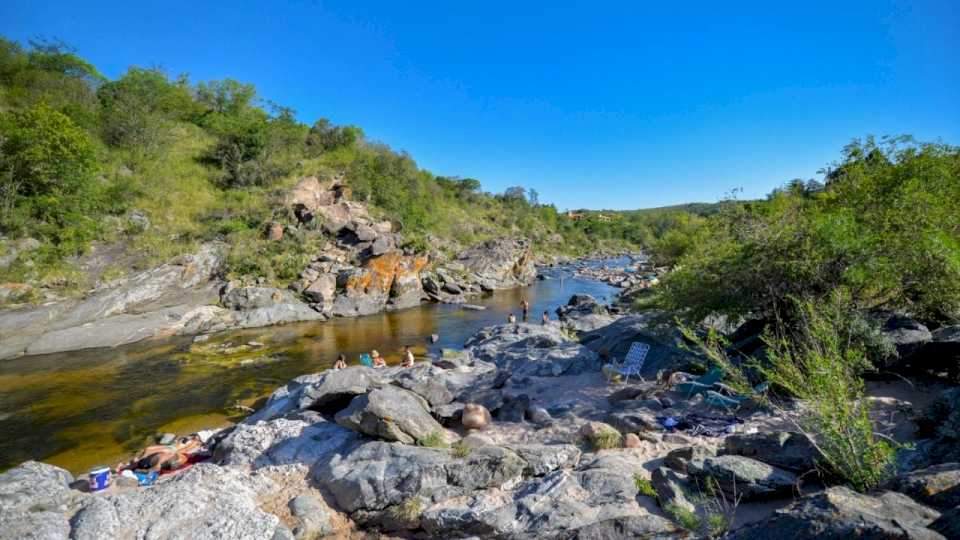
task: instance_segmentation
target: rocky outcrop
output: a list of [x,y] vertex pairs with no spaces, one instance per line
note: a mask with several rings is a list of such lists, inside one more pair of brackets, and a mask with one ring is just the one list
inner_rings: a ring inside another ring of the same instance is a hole
[[398,308],[418,305],[420,301],[419,272],[427,263],[426,257],[418,256],[407,256],[395,251],[369,258],[361,268],[348,268],[338,272],[336,280],[336,292],[331,308],[331,314],[338,316],[352,316],[369,314],[381,311],[388,306]]
[[745,501],[778,496],[788,496],[797,483],[797,477],[791,473],[764,463],[743,456],[726,455],[692,460],[686,465],[689,476],[700,485],[703,490],[709,489],[709,483],[716,482],[717,486],[732,497],[738,497]]
[[944,510],[960,506],[960,463],[944,463],[900,475],[889,482],[887,488],[903,493],[922,503]]
[[461,252],[454,261],[447,265],[449,269],[467,274],[471,282],[476,282],[485,290],[510,288],[532,283],[536,277],[535,262],[530,244],[527,240],[512,238],[500,238],[487,241]]
[[161,337],[180,333],[184,327],[181,319],[188,317],[197,306],[213,303],[217,296],[217,284],[211,280],[222,260],[217,245],[208,244],[192,255],[177,258],[158,267],[110,282],[81,299],[52,303],[35,308],[25,307],[0,312],[0,359],[26,354],[42,354],[89,348],[117,346],[153,337]]
[[860,494],[844,487],[831,487],[820,493],[804,497],[788,507],[777,511],[769,518],[733,532],[728,538],[735,540],[757,540],[773,538],[816,538],[833,539],[856,538],[868,539],[943,540],[944,536],[926,527],[940,516],[938,512],[921,505],[899,493],[885,492],[875,496]]
[[348,407],[336,414],[336,422],[343,426],[365,434],[385,440],[412,444],[443,436],[444,429],[428,412],[428,404],[423,398],[411,392],[395,386],[389,385],[358,396],[352,400]]
[[528,375],[533,376],[549,376],[570,375],[598,370],[600,366],[599,357],[592,351],[568,338],[559,326],[522,323],[501,325],[485,328],[476,333],[464,346],[477,359],[493,363],[499,368],[510,373],[515,377]]
[[633,342],[647,343],[651,346],[641,370],[641,376],[647,379],[655,379],[658,371],[687,371],[694,360],[693,354],[682,348],[682,338],[676,328],[666,325],[661,321],[662,313],[652,311],[621,317],[610,324],[582,334],[579,342],[598,355],[602,362],[623,361]]
[[805,473],[815,469],[819,453],[806,435],[795,432],[761,432],[750,434],[732,434],[725,439],[721,454],[737,455],[749,457],[771,465],[797,473]]

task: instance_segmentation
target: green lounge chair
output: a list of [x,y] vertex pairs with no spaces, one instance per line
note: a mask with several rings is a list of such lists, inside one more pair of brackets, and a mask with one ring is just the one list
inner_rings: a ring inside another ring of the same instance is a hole
[[694,381],[680,383],[676,385],[674,389],[685,394],[688,399],[700,393],[703,393],[709,390],[722,379],[724,372],[720,367],[714,367],[708,372]]
[[753,388],[750,394],[742,395],[729,396],[713,390],[706,391],[705,398],[705,403],[714,408],[721,408],[727,410],[735,410],[749,400],[766,393],[770,385],[768,381],[759,384]]

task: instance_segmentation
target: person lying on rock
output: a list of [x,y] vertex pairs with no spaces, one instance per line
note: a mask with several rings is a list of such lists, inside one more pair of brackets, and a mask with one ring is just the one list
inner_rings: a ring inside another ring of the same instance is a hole
[[189,454],[199,449],[203,445],[199,435],[195,434],[188,437],[184,437],[168,445],[154,445],[146,447],[136,456],[127,463],[120,465],[116,468],[118,472],[127,469],[145,472],[150,472],[164,470],[174,470],[186,463]]
[[345,369],[347,366],[346,359],[345,355],[341,353],[338,356],[333,367],[334,370],[338,370]]
[[380,353],[376,350],[371,350],[371,354],[373,366],[375,368],[381,368],[386,367],[386,363],[384,359],[380,355]]
[[403,367],[413,367],[415,359],[413,354],[409,345],[404,345],[404,358],[402,364]]

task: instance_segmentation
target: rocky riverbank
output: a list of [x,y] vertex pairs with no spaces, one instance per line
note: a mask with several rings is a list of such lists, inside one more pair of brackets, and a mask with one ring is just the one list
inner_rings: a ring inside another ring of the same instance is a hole
[[0,359],[100,347],[113,347],[150,338],[197,334],[302,321],[318,321],[333,317],[349,317],[417,306],[424,302],[464,303],[473,294],[531,284],[536,276],[533,253],[528,241],[510,238],[496,239],[473,246],[448,259],[437,252],[427,256],[402,249],[402,234],[394,231],[391,222],[373,220],[364,204],[350,200],[349,190],[335,180],[323,182],[311,176],[302,180],[282,202],[296,218],[298,225],[274,226],[264,233],[278,240],[285,235],[301,235],[303,241],[325,246],[287,287],[281,288],[254,282],[225,281],[221,274],[225,246],[214,243],[203,245],[196,253],[101,285],[81,298],[52,300],[37,306],[26,304],[0,310]]
[[[270,538],[361,537],[383,533],[398,538],[694,538],[709,534],[741,538],[854,537],[935,539],[957,537],[960,469],[949,449],[960,444],[959,389],[915,388],[893,382],[876,389],[878,421],[903,425],[914,415],[923,419],[925,440],[916,440],[911,428],[890,433],[912,443],[920,457],[882,491],[860,495],[816,474],[817,450],[786,418],[760,407],[744,407],[736,422],[671,388],[658,374],[687,370],[700,360],[681,347],[680,335],[653,315],[611,316],[588,298],[575,298],[563,311],[564,322],[492,326],[473,335],[462,352],[450,352],[411,368],[372,369],[361,367],[304,375],[277,389],[262,408],[233,428],[220,432],[211,442],[214,459],[172,476],[149,488],[115,486],[96,495],[78,491],[69,472],[31,461],[0,475],[0,529],[3,537],[68,538]],[[621,358],[636,340],[652,346],[641,373],[646,381],[608,384],[599,369],[610,358]],[[664,428],[666,417],[700,426]]]

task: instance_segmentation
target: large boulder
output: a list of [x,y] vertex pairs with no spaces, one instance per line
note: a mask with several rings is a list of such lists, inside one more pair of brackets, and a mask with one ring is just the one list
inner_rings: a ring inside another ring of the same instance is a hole
[[960,505],[950,510],[944,512],[940,517],[929,524],[928,527],[948,539],[960,538]]
[[77,504],[80,494],[70,489],[69,485],[74,479],[67,471],[51,465],[30,461],[0,474],[0,536],[7,538],[59,539],[68,537],[70,530],[68,515],[70,508]]
[[556,313],[561,319],[565,319],[569,317],[575,318],[580,316],[605,313],[606,309],[592,296],[588,294],[575,294],[569,299],[567,305],[556,308]]
[[687,470],[692,480],[696,481],[703,490],[709,489],[709,483],[716,482],[717,486],[729,495],[740,498],[745,501],[773,498],[783,496],[789,496],[797,482],[797,478],[794,474],[750,458],[733,455],[725,455],[692,460],[687,463]]
[[914,369],[938,373],[944,373],[955,382],[960,382],[960,325],[953,325],[939,328],[931,333],[930,340],[918,348],[906,361]]
[[910,472],[896,477],[890,481],[887,487],[892,490],[903,493],[922,503],[944,510],[960,506],[960,463],[945,463]]
[[498,487],[512,483],[520,478],[526,464],[515,454],[500,447],[482,447],[473,449],[465,459],[454,459],[448,450],[427,448],[379,442],[369,442],[332,458],[316,470],[313,480],[330,492],[339,507],[348,512],[384,510],[414,497],[425,497],[433,501],[439,501],[481,489]]
[[197,464],[174,478],[149,489],[135,490],[89,498],[71,520],[72,527],[71,538],[79,540],[110,538],[180,538],[209,539],[232,538],[272,538],[279,524],[279,518],[264,511],[258,506],[258,495],[273,487],[272,482],[262,476],[252,476],[240,470],[220,467],[208,464]]
[[509,449],[514,452],[526,462],[525,474],[529,476],[543,476],[556,470],[574,468],[579,462],[581,455],[581,450],[576,446],[569,444],[520,444],[518,445],[508,445]]
[[335,418],[337,423],[352,430],[389,441],[396,441],[408,444],[412,444],[426,440],[432,437],[442,437],[446,430],[428,413],[428,405],[424,399],[411,392],[395,386],[386,386],[372,390],[366,394],[355,397],[350,403],[348,407],[337,413]]
[[733,434],[725,438],[723,448],[720,453],[724,454],[746,456],[777,467],[798,473],[804,473],[815,469],[819,453],[806,435],[795,432],[760,432],[749,434]]
[[307,384],[299,393],[297,404],[299,409],[309,409],[328,414],[334,414],[347,407],[355,397],[367,393],[370,389],[383,384],[379,373],[373,368],[361,366],[352,366],[341,370],[328,370],[322,373],[318,380]]
[[582,334],[580,338],[580,343],[599,355],[601,362],[623,362],[633,342],[647,343],[651,346],[641,370],[641,376],[647,379],[655,379],[658,371],[664,370],[668,372],[679,370],[687,371],[695,359],[693,355],[682,347],[682,337],[674,327],[663,326],[660,320],[661,314],[653,311],[619,318],[611,324]]
[[102,285],[80,300],[71,300],[0,311],[0,360],[25,354],[44,354],[89,348],[112,347],[152,338],[178,334],[181,326],[180,319],[196,307],[217,301],[217,288],[213,279],[222,259],[219,245],[206,243],[195,253],[178,257],[160,266],[121,278]]
[[651,477],[651,483],[657,495],[657,499],[661,507],[666,508],[677,508],[684,511],[691,512],[695,512],[696,508],[687,497],[687,493],[690,489],[689,484],[684,477],[673,470],[665,467],[659,467],[652,472]]
[[257,327],[308,320],[315,320],[324,319],[323,315],[301,301],[290,291],[267,287],[237,287],[227,286],[221,296],[221,302],[229,311],[229,325],[238,328]]
[[382,255],[370,257],[361,268],[352,268],[341,271],[337,279],[337,288],[338,292],[331,309],[334,315],[343,316],[354,316],[371,314],[383,310],[391,299],[394,307],[409,307],[419,302],[419,272],[427,264],[427,258],[422,256],[407,256],[398,251],[391,251]]
[[477,359],[494,363],[498,368],[512,373],[514,377],[529,376],[548,376],[571,375],[598,370],[600,366],[599,358],[596,354],[577,343],[569,340],[558,326],[521,323],[501,325],[483,328],[467,341],[465,348]]
[[240,424],[222,441],[216,446],[216,459],[223,465],[250,467],[255,469],[267,466],[301,464],[310,467],[319,461],[328,459],[332,454],[357,441],[360,436],[353,431],[318,417],[305,414],[295,418],[280,418],[248,424]]
[[895,349],[897,354],[902,360],[918,350],[932,339],[932,334],[926,326],[912,318],[900,315],[894,315],[883,324],[881,332],[884,337]]
[[465,271],[474,277],[485,289],[501,289],[531,284],[537,276],[532,251],[528,240],[511,238],[499,238],[486,241],[460,253],[454,263],[447,265],[456,269]]
[[737,530],[727,537],[731,540],[765,540],[771,538],[815,538],[825,540],[843,540],[852,538],[882,540],[944,540],[942,535],[926,527],[939,517],[939,513],[919,504],[899,493],[885,492],[875,496],[860,494],[844,487],[829,487],[822,492],[804,497],[786,508],[777,511],[770,517]]

